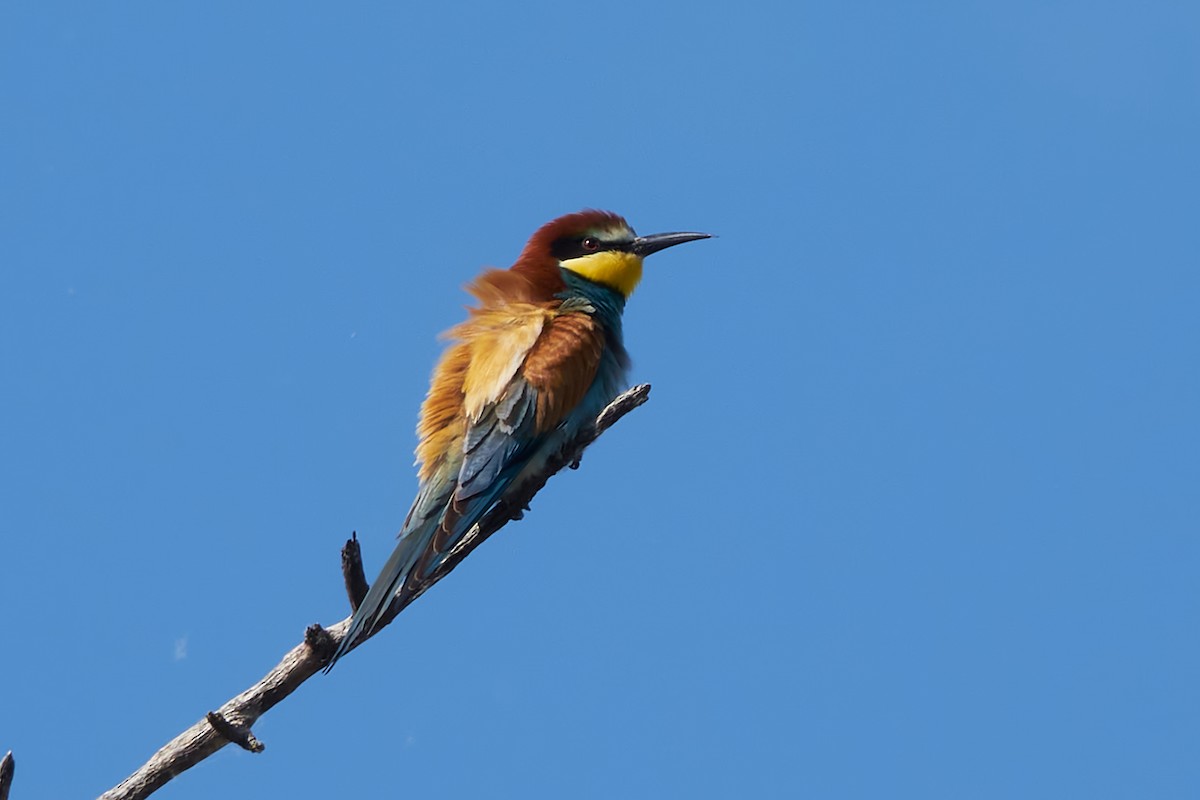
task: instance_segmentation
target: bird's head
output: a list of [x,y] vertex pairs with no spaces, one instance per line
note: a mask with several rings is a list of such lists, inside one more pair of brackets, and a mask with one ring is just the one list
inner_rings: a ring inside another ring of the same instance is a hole
[[677,244],[711,237],[704,233],[665,233],[639,237],[622,217],[609,211],[586,210],[558,218],[543,226],[530,239],[513,269],[554,266],[555,270],[562,269],[613,289],[627,299],[641,280],[643,260],[646,256]]

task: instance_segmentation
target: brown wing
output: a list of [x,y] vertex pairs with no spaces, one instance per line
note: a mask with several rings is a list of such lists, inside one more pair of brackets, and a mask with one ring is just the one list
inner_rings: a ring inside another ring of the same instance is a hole
[[553,429],[581,401],[595,377],[605,344],[605,335],[599,323],[585,312],[557,313],[540,305],[514,304],[501,309],[478,311],[470,319],[448,333],[456,342],[445,352],[435,371],[430,391],[423,405],[418,430],[420,441],[417,450],[421,481],[429,478],[445,464],[456,470],[464,437],[486,409],[506,395],[509,381],[519,376],[533,389],[536,400],[535,430],[539,435]]
[[445,353],[435,370],[429,393],[422,407],[418,431],[420,441],[417,450],[421,481],[431,476],[448,460],[461,456],[462,438],[491,405],[499,401],[554,313],[542,305],[513,303],[498,308],[475,310],[467,321],[450,330],[447,335],[456,341]]
[[558,315],[549,320],[526,357],[520,373],[537,392],[536,424],[538,433],[543,433],[556,427],[583,398],[595,378],[605,344],[605,334],[599,323],[589,314],[582,312],[572,312]]

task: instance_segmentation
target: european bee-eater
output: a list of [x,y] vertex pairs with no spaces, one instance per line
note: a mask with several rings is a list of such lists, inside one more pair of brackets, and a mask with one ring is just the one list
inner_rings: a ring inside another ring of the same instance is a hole
[[419,490],[399,535],[399,543],[355,613],[347,633],[327,668],[369,636],[391,609],[401,609],[427,587],[429,578],[490,509],[516,491],[624,389],[629,362],[623,343],[621,319],[625,303],[641,279],[645,256],[675,245],[709,237],[703,233],[667,233],[639,237],[621,216],[608,212],[587,210],[555,219],[534,233],[511,268],[485,270],[467,289],[480,302],[467,319],[447,333],[452,342],[436,366],[418,425]]

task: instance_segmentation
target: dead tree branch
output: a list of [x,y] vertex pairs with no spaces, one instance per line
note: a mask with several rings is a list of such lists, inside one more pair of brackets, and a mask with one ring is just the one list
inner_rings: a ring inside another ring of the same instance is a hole
[[[324,667],[351,623],[349,617],[328,628],[315,624],[306,629],[303,642],[292,649],[265,677],[171,740],[125,781],[102,795],[100,800],[141,800],[180,774],[232,742],[252,752],[261,752],[265,746],[253,735],[251,728],[260,717]],[[425,589],[455,568],[472,550],[510,521],[520,519],[535,495],[553,475],[566,466],[577,467],[585,449],[627,413],[648,401],[650,386],[643,383],[618,396],[599,416],[594,425],[581,432],[519,495],[495,506],[477,525],[433,577]],[[342,572],[352,609],[357,607],[367,590],[357,538],[353,536],[342,550]],[[11,754],[0,763],[0,800],[4,800],[12,774]]]
[[12,781],[15,773],[15,763],[11,750],[2,758],[0,758],[0,800],[7,800]]
[[361,548],[355,532],[342,548],[342,573],[352,613],[356,611],[369,590],[361,557]]

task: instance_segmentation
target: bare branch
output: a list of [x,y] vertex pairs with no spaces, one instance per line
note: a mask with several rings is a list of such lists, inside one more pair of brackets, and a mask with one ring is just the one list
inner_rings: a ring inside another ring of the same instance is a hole
[[352,612],[356,611],[370,589],[365,576],[361,555],[361,548],[355,532],[343,547],[341,552],[343,577]]
[[[166,744],[129,778],[101,796],[100,800],[139,800],[148,796],[172,779],[232,742],[252,752],[261,752],[264,746],[250,730],[258,719],[313,675],[329,660],[349,626],[350,617],[328,628],[313,624],[306,630],[303,642],[292,649],[262,680],[225,703]],[[519,495],[493,508],[473,529],[445,563],[423,586],[422,592],[453,570],[472,550],[510,521],[520,518],[532,499],[551,477],[566,466],[577,467],[584,450],[619,419],[648,400],[650,385],[644,384],[628,390],[605,408],[594,424],[575,437]],[[352,608],[356,608],[367,590],[357,538],[353,535],[342,551],[343,575]],[[0,800],[5,800],[12,773],[11,753],[0,762]]]
[[7,800],[15,772],[15,761],[10,750],[0,760],[0,800]]
[[[183,732],[158,751],[147,763],[119,785],[101,796],[101,800],[130,800],[147,797],[174,777],[213,754],[230,742],[206,717]],[[320,669],[329,656],[329,651],[321,652],[310,644],[306,635],[306,641],[292,649],[262,680],[224,704],[213,714],[217,715],[235,730],[249,730],[259,717],[291,693]],[[329,629],[320,628],[332,641],[343,636],[349,622],[348,618]]]
[[238,745],[244,749],[255,753],[262,752],[266,747],[254,735],[249,727],[232,724],[219,714],[215,712],[208,712],[206,719],[213,728],[224,738],[229,742]]

